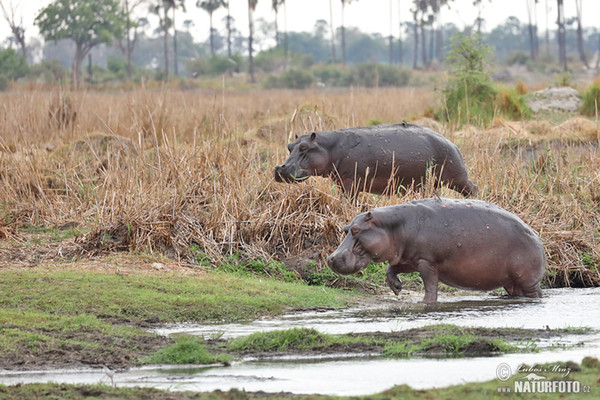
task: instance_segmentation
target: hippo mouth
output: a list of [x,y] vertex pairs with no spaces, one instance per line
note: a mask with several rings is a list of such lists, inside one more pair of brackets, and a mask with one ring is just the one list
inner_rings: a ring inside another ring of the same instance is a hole
[[304,175],[307,171],[303,169],[296,170],[293,174],[286,171],[281,171],[278,167],[275,171],[275,180],[278,182],[295,183],[299,183],[304,181],[310,177],[310,175]]

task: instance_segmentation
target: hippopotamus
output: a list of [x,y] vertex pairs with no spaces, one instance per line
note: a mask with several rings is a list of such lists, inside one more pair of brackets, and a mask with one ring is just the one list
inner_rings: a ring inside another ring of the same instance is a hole
[[326,260],[333,271],[342,274],[356,273],[367,267],[370,262],[389,262],[386,271],[386,281],[396,295],[401,291],[402,283],[398,277],[399,273],[419,272],[424,284],[425,292],[423,303],[437,303],[438,281],[457,288],[488,291],[500,287],[505,288],[509,296],[541,297],[540,281],[544,274],[546,266],[545,252],[541,241],[534,231],[518,217],[496,205],[484,201],[463,199],[431,198],[390,206],[376,208],[358,215],[344,229],[347,235],[341,244]]
[[276,181],[281,182],[295,183],[303,181],[312,176],[331,177],[350,196],[362,191],[378,194],[393,194],[404,191],[413,184],[418,188],[424,181],[430,169],[435,181],[435,187],[442,183],[465,196],[477,195],[478,187],[470,181],[462,156],[457,146],[438,133],[426,128],[404,122],[400,124],[350,128],[333,131],[315,132],[298,137],[293,143],[288,144],[289,157],[282,165],[276,166],[274,173]]

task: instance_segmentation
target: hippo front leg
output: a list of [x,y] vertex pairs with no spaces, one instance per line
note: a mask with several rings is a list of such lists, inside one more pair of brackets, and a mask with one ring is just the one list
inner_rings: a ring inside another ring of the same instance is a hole
[[425,295],[423,301],[425,303],[437,303],[438,281],[438,272],[436,268],[433,264],[426,260],[419,260],[417,264],[418,273],[419,272],[424,283]]
[[386,282],[391,289],[395,295],[398,295],[402,289],[402,282],[397,276],[400,271],[398,271],[398,266],[394,266],[388,265],[386,269]]

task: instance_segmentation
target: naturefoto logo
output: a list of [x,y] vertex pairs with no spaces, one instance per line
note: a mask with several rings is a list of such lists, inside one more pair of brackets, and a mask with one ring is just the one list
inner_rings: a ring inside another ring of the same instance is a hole
[[[527,375],[515,379],[513,387],[499,387],[497,392],[508,393],[571,393],[590,392],[591,386],[582,386],[580,382],[575,380],[549,380],[542,374],[553,373],[561,373],[563,378],[567,377],[571,371],[571,368],[561,365],[551,365],[549,366],[538,366],[534,367],[520,366],[515,373],[526,373]],[[513,374],[510,365],[503,363],[496,368],[496,376],[503,381],[507,381]]]

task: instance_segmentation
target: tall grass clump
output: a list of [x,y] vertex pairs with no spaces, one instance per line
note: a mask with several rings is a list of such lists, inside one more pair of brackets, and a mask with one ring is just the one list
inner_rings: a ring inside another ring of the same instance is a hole
[[583,93],[583,103],[580,110],[582,114],[590,116],[594,116],[598,118],[600,111],[600,78],[595,80],[593,84]]
[[450,38],[450,50],[446,60],[448,67],[448,80],[442,91],[443,97],[443,108],[437,114],[439,119],[461,125],[473,123],[486,124],[490,122],[494,115],[494,104],[497,92],[488,72],[488,60],[491,54],[491,48],[483,42],[482,38],[476,35],[470,36],[458,33]]

